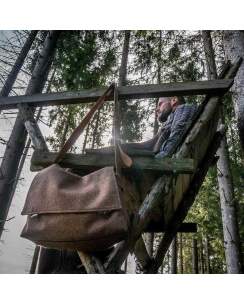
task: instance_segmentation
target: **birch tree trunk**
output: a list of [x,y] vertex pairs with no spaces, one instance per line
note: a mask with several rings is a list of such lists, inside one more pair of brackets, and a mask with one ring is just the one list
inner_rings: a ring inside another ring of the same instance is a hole
[[[228,150],[226,136],[223,136],[220,147],[217,153],[219,157],[217,164],[217,175],[220,199],[223,228],[227,271],[229,273],[241,273],[241,263],[240,242],[237,219],[236,208],[236,202],[234,197],[234,193],[233,180],[230,168],[229,157],[229,152]],[[217,71],[216,69],[214,52],[212,43],[210,31],[202,31],[206,59],[207,59],[208,74],[208,78],[211,79],[217,78]],[[222,123],[224,122],[222,118]]]
[[[0,238],[2,233],[9,209],[12,190],[14,185],[19,164],[25,145],[27,134],[26,130],[23,123],[20,113],[18,113],[13,129],[8,142],[6,148],[1,165],[0,171],[2,172],[2,177],[0,180]],[[34,69],[26,91],[26,95],[30,95],[36,93],[40,93],[44,86],[49,71],[56,46],[60,31],[51,31],[45,40],[43,49],[38,60]]]
[[227,271],[229,273],[242,273],[242,266],[240,245],[240,241],[238,225],[237,216],[237,203],[234,196],[234,191],[233,182],[231,174],[229,160],[229,154],[224,152],[228,151],[227,146],[226,138],[224,138],[221,143],[218,153],[222,155],[217,164],[217,173],[219,184],[219,190],[221,206],[222,221],[223,225],[224,243]]
[[[238,129],[242,150],[244,153],[244,63],[240,67],[238,72],[235,78],[234,83],[232,87],[234,106]],[[232,61],[239,56],[240,57],[244,57],[244,31],[225,31],[223,36],[224,40],[224,46],[226,58]]]

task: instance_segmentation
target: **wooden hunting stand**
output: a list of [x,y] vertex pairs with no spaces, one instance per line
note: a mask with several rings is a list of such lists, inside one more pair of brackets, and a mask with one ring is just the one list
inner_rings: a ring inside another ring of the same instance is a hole
[[[130,170],[122,167],[121,170],[130,192],[134,195],[134,205],[130,207],[130,213],[133,214],[130,232],[127,238],[115,246],[106,263],[102,264],[98,258],[90,254],[78,252],[87,273],[118,273],[128,254],[134,252],[145,273],[156,273],[161,265],[168,249],[177,232],[196,232],[196,223],[182,223],[191,207],[210,166],[216,162],[215,154],[219,146],[224,129],[217,130],[220,114],[222,96],[231,88],[235,76],[242,62],[240,57],[234,64],[228,63],[224,65],[219,79],[210,81],[187,82],[152,85],[142,85],[117,87],[117,101],[122,100],[160,97],[165,96],[206,95],[204,101],[200,107],[194,120],[178,144],[172,157],[167,159],[155,159],[151,152],[145,151],[128,150],[126,151],[142,172],[142,179],[136,184],[130,176]],[[45,94],[37,94],[29,96],[0,97],[0,110],[18,108],[21,113],[23,121],[31,139],[35,150],[32,157],[31,170],[36,171],[48,166],[54,162],[57,153],[49,151],[39,128],[33,116],[33,107],[93,102],[106,91],[102,88],[81,91]],[[85,174],[106,166],[114,165],[114,156],[109,149],[97,149],[80,155],[68,153],[59,165],[71,168],[77,173]],[[145,232],[164,232],[163,238],[158,246],[157,251],[154,257],[150,257],[141,236]],[[115,96],[111,95],[107,100],[113,100]]]

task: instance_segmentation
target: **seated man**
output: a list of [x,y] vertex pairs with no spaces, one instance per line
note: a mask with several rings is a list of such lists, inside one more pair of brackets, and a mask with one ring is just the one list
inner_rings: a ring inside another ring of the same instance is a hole
[[158,132],[152,139],[145,142],[139,143],[131,143],[127,146],[137,149],[142,149],[151,150],[156,153],[155,158],[162,158],[166,156],[172,156],[182,136],[188,127],[190,125],[197,110],[197,106],[194,104],[186,104],[184,98],[185,97],[163,97],[159,99],[156,111],[158,120],[162,125]]
[[[139,143],[126,143],[121,146],[125,152],[129,152],[130,148],[135,149],[139,149],[148,150],[154,152],[156,158],[162,158],[166,156],[170,157],[175,151],[183,135],[188,128],[191,124],[197,111],[197,105],[193,104],[189,104],[185,103],[184,97],[163,97],[159,98],[159,100],[156,111],[158,121],[161,125],[157,134],[151,139],[147,141]],[[112,152],[111,147],[106,147],[100,149],[92,150],[98,152]],[[87,152],[90,153],[93,151],[88,149]]]

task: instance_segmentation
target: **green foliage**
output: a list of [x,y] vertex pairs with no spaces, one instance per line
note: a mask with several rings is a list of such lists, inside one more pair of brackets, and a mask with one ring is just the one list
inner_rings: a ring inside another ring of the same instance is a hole
[[[106,31],[68,31],[63,34],[62,39],[60,39],[54,67],[56,72],[55,81],[55,90],[69,90],[73,91],[104,86],[113,78],[116,71],[115,66],[116,60],[117,44],[113,43],[115,38],[115,33]],[[80,122],[89,109],[91,105],[84,104],[80,105],[61,106],[51,110],[49,114],[50,118],[50,122],[54,127],[54,136],[47,138],[54,149],[58,149],[65,141],[74,129]],[[94,128],[95,120],[92,121],[88,130],[87,128],[88,136],[87,144],[92,142],[98,146],[102,143],[102,131],[111,126],[108,123],[110,115],[108,109],[103,108],[99,120],[99,127],[96,134],[92,132]],[[111,112],[111,103],[109,108]]]

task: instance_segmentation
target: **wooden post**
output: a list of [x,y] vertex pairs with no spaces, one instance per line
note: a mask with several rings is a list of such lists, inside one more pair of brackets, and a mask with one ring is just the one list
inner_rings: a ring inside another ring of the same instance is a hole
[[170,266],[171,270],[171,274],[177,274],[177,250],[178,248],[177,235],[176,235],[171,244],[171,268]]

